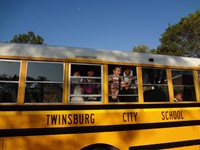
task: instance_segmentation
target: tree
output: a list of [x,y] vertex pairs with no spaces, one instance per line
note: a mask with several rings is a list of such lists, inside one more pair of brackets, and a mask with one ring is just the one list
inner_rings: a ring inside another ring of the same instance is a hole
[[190,14],[186,17],[181,18],[179,22],[173,25],[169,25],[165,32],[165,33],[162,34],[160,39],[161,45],[157,47],[156,53],[169,55],[184,56],[185,56],[186,53],[190,53],[194,51],[196,51],[200,52],[200,10],[198,10],[195,12],[196,13]]
[[132,50],[134,52],[145,53],[149,53],[150,51],[148,47],[149,46],[143,45],[137,45],[139,46],[134,46]]
[[35,35],[32,31],[30,31],[26,34],[23,34],[15,35],[11,41],[9,42],[14,43],[20,43],[35,44],[44,44],[44,39],[40,36],[39,35]]

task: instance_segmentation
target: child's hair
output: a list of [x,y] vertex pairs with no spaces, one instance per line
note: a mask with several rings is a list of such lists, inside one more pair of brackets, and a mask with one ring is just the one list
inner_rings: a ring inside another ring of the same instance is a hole
[[122,69],[122,67],[116,66],[116,68],[115,66],[113,70],[116,70],[118,67],[121,71]]
[[79,71],[75,71],[74,74],[74,75],[79,76],[80,76],[80,72]]

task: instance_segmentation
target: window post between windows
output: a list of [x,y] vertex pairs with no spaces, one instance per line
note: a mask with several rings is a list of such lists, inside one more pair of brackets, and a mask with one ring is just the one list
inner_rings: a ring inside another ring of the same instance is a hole
[[198,71],[197,70],[193,70],[194,82],[196,96],[197,102],[200,102],[200,86],[199,88],[200,84],[200,75],[198,75]]
[[138,91],[139,103],[141,103],[139,104],[144,103],[143,89],[143,87],[142,82],[143,84],[142,77],[142,67],[140,66],[141,67],[136,67],[137,69],[138,83]]
[[19,80],[18,91],[17,104],[24,104],[25,94],[25,89],[26,79],[26,75],[27,61],[23,60],[22,61],[20,67],[20,74],[19,78],[20,76]]
[[66,63],[65,61],[64,66],[64,79],[63,83],[64,81],[63,92],[63,102],[64,104],[68,104],[68,93],[69,95],[68,91],[69,87],[68,89],[69,81],[69,63]]
[[109,95],[108,90],[108,65],[103,65],[103,83],[104,81],[103,86],[103,92],[102,90],[103,94],[103,102],[104,104],[108,104],[108,93]]

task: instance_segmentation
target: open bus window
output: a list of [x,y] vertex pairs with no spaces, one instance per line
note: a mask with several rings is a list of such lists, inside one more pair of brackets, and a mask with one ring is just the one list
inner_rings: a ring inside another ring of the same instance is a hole
[[69,101],[72,102],[98,102],[102,101],[102,67],[101,65],[91,64],[71,64],[71,70],[69,79],[70,83],[70,94]]
[[168,87],[167,80],[166,69],[148,68],[142,68],[142,76],[143,84],[144,98],[144,102],[165,102],[169,101]]
[[193,75],[193,72],[189,70],[172,70],[172,78],[174,93],[180,92],[183,93],[183,101],[196,101],[195,91]]
[[28,62],[27,73],[26,79],[25,98],[25,102],[30,103],[58,103],[62,102],[63,84],[63,64],[61,63],[38,62],[30,62],[32,61]]
[[136,67],[134,66],[115,65],[114,65],[109,65],[108,68],[108,86],[109,94],[108,96],[109,102],[138,102],[138,91],[137,80],[137,76]]
[[20,62],[14,61],[0,61],[0,95],[0,103],[15,103],[17,102],[17,98],[18,88],[19,78]]

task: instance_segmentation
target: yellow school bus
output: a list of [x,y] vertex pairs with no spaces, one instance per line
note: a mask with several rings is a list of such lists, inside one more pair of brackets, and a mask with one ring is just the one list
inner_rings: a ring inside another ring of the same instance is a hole
[[71,47],[65,47],[40,45],[5,43],[0,43],[0,150],[107,150],[200,150],[200,103],[199,83],[200,59],[196,58],[179,57],[159,55],[144,53],[138,53],[113,50],[94,49]]

